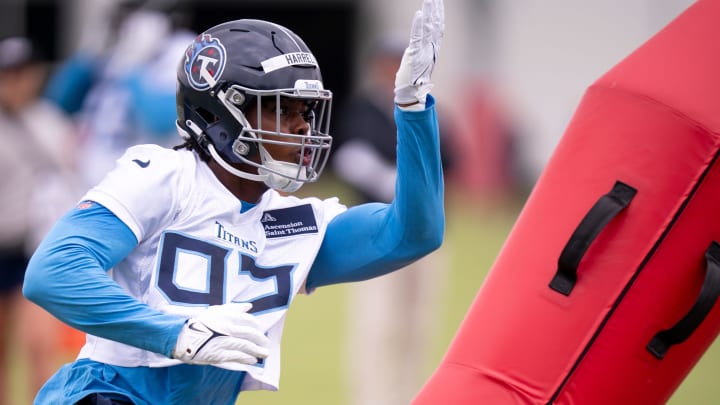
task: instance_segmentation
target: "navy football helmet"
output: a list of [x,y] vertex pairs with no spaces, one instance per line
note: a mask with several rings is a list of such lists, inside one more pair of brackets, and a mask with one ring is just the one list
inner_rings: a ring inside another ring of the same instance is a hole
[[[332,137],[328,134],[332,99],[331,91],[324,89],[320,69],[312,53],[301,38],[285,27],[262,20],[243,19],[220,24],[200,34],[188,48],[178,67],[177,108],[178,118],[177,125],[182,136],[193,138],[203,151],[234,175],[251,180],[260,181],[279,191],[294,192],[305,183],[316,181],[324,169],[330,150]],[[293,134],[280,131],[280,108],[276,108],[275,128],[254,128],[249,124],[246,114],[250,105],[256,104],[258,113],[257,122],[261,122],[261,106],[269,101],[279,106],[281,98],[300,99],[310,108],[305,117],[311,129],[306,134]],[[263,146],[267,143],[301,146],[299,162],[286,162],[273,159]],[[239,163],[250,165],[254,170],[242,170],[232,166]],[[251,159],[257,155],[261,158],[259,164]],[[271,134],[275,139],[266,139]]]

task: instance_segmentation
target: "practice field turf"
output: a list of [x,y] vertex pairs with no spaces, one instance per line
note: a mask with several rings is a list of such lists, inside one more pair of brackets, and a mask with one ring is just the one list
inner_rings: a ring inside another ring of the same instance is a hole
[[[300,296],[289,311],[283,342],[283,361],[280,392],[251,392],[242,394],[237,405],[344,405],[349,404],[343,372],[352,359],[345,356],[344,337],[347,319],[345,297],[348,285],[322,287],[310,296]],[[507,201],[483,202],[452,196],[447,205],[447,231],[443,251],[448,262],[447,277],[443,290],[444,304],[441,310],[443,318],[436,335],[436,347],[427,355],[425,375],[429,377],[441,359],[468,309],[479,287],[501,248],[521,207],[522,201]],[[720,384],[717,377],[720,373],[720,343],[716,343],[707,353],[669,402],[670,405],[714,405],[720,403]],[[304,188],[302,193],[323,196],[339,195],[343,201],[352,201],[352,195],[334,183],[332,176],[324,176],[321,187],[311,185]],[[29,403],[26,398],[16,397],[15,405]],[[14,370],[22,369],[23,365],[16,360]],[[19,389],[16,383],[13,390]]]

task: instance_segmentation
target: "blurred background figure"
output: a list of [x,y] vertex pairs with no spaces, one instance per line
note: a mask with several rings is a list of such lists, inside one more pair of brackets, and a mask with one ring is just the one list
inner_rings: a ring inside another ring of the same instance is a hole
[[0,253],[0,322],[3,326],[0,339],[0,403],[16,404],[18,399],[10,400],[10,373],[19,371],[11,365],[11,357],[20,357],[25,371],[20,386],[28,391],[24,395],[29,400],[63,360],[62,353],[58,348],[58,334],[61,324],[45,311],[25,299],[20,292],[28,258],[53,222],[74,203],[75,195],[73,182],[74,142],[73,127],[62,111],[40,97],[47,73],[47,65],[42,52],[27,37],[0,38],[0,137],[3,146],[0,150]]
[[[348,397],[353,405],[408,404],[424,382],[424,371],[434,344],[434,326],[438,320],[445,267],[442,249],[393,274],[349,286],[347,348],[347,382],[350,389]],[[341,108],[334,133],[332,161],[335,174],[358,194],[358,204],[371,201],[392,202],[396,173],[396,129],[393,118],[393,94],[395,75],[407,42],[405,36],[389,36],[379,41],[371,51],[356,93]],[[441,152],[446,175],[452,162],[451,133],[441,119]]]
[[188,19],[181,6],[173,1],[152,1],[130,0],[119,2],[109,9],[109,23],[105,33],[86,35],[88,39],[80,45],[78,50],[59,67],[49,83],[46,96],[74,117],[78,124],[81,143],[81,174],[86,187],[94,186],[114,165],[116,160],[129,146],[145,143],[153,143],[165,146],[177,144],[175,100],[175,73],[178,62],[188,44],[196,37],[187,27]]

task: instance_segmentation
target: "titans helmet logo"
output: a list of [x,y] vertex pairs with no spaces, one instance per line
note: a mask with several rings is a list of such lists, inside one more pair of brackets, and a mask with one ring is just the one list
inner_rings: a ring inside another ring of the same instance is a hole
[[223,72],[226,62],[226,50],[222,43],[217,39],[208,34],[200,34],[188,48],[185,53],[185,59],[184,68],[189,83],[194,89],[202,91],[207,90],[214,87]]

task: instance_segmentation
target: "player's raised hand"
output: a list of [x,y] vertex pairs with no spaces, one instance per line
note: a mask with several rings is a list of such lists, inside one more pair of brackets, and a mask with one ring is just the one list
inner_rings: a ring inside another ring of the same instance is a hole
[[424,107],[427,95],[432,88],[431,75],[435,65],[444,31],[444,9],[443,0],[424,0],[421,10],[416,11],[412,24],[411,33],[409,44],[404,53],[395,79],[395,103],[401,106],[405,106],[419,103]]
[[259,359],[268,357],[270,341],[263,333],[253,315],[247,313],[253,305],[249,303],[231,303],[223,305],[211,306],[206,310],[188,320],[179,334],[173,353],[174,358],[190,364],[214,364],[226,362],[232,362],[242,364],[255,364]]

